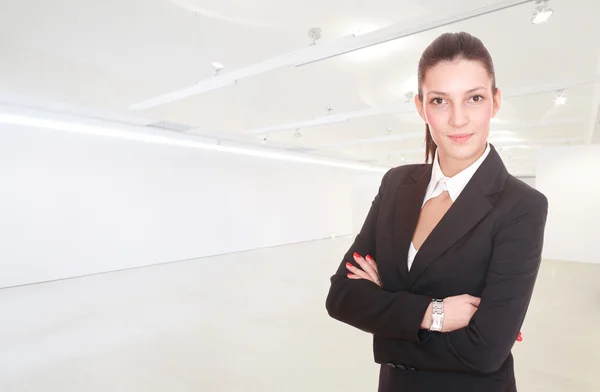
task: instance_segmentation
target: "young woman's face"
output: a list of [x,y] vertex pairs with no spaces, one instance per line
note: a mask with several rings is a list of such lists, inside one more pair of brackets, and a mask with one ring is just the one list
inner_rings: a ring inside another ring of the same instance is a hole
[[458,60],[453,62],[442,62],[426,71],[422,86],[423,102],[416,95],[415,102],[420,115],[429,126],[432,138],[438,147],[440,157],[456,160],[476,160],[481,154],[485,148],[490,128],[490,121],[496,114],[500,106],[501,94],[498,88],[496,94],[492,94],[492,80],[485,67],[479,61]]

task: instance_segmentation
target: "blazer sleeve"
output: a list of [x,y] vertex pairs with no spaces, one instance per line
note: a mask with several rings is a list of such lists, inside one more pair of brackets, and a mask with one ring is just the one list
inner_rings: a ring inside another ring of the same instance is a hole
[[467,327],[448,333],[436,333],[424,332],[427,336],[422,343],[406,343],[390,341],[380,343],[385,345],[389,343],[397,349],[390,348],[396,361],[419,369],[435,371],[450,371],[478,373],[492,373],[499,370],[511,351],[523,322],[528,308],[541,262],[541,258],[548,205],[546,197],[537,193],[533,201],[518,203],[510,217],[494,238],[490,271],[481,298],[481,303]]
[[425,313],[431,301],[431,297],[413,294],[407,291],[389,292],[368,280],[356,280],[347,278],[348,271],[345,266],[347,261],[358,267],[353,258],[355,251],[362,256],[370,255],[377,261],[375,242],[375,232],[382,199],[386,192],[394,193],[393,189],[388,189],[389,179],[392,169],[384,175],[378,192],[373,201],[362,228],[344,257],[335,274],[330,279],[331,283],[329,292],[326,300],[326,309],[331,317],[362,330],[379,336],[416,342],[420,341],[419,329]]

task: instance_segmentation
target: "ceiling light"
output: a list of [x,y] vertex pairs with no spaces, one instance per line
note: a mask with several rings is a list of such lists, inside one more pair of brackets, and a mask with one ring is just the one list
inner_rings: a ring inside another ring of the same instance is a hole
[[218,76],[219,72],[225,67],[220,63],[218,62],[214,62],[211,64],[214,70],[215,74],[215,76]]
[[[441,14],[434,21],[420,22],[412,26],[408,26],[404,23],[399,23],[371,32],[362,34],[358,36],[348,36],[320,45],[312,45],[290,53],[285,54],[229,72],[216,78],[214,77],[199,81],[196,85],[192,86],[134,104],[129,107],[130,110],[146,109],[155,106],[162,105],[224,87],[240,80],[277,69],[289,66],[301,66],[328,59],[405,37],[414,36],[419,33],[433,30],[450,24],[506,9],[526,3],[532,0],[506,0],[492,5],[479,7],[473,10],[457,15]],[[315,27],[309,34],[314,44],[321,36],[321,29]]]
[[563,96],[560,96],[556,98],[554,102],[555,102],[556,105],[564,105],[566,102],[567,98]]
[[310,29],[309,30],[308,35],[312,40],[312,42],[310,46],[312,46],[316,45],[316,41],[321,38],[322,34],[322,32],[321,28],[315,27]]
[[533,14],[531,21],[534,24],[540,24],[546,22],[553,14],[553,10],[547,6],[548,0],[536,0],[535,3],[539,5],[534,9]]
[[83,119],[65,120],[51,118],[46,115],[42,117],[34,117],[28,114],[15,114],[11,109],[10,113],[0,113],[0,123],[2,123],[46,129],[70,132],[150,143],[200,149],[270,159],[322,165],[347,169],[382,173],[390,169],[388,168],[323,158],[319,158],[279,151],[246,147],[217,145],[212,141],[199,140],[193,136],[169,133],[161,130],[151,131],[146,128],[141,128],[128,126],[116,127],[112,124],[96,121],[91,121]]
[[564,95],[564,90],[559,90],[558,92],[557,90],[557,95],[555,99],[554,100],[555,105],[563,105],[566,103],[567,99]]

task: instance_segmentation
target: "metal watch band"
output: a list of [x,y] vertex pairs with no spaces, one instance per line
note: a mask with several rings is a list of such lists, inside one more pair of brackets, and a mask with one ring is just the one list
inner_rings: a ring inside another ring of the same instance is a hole
[[437,332],[441,331],[443,323],[444,311],[444,305],[442,299],[432,299],[432,323],[429,331],[437,331]]

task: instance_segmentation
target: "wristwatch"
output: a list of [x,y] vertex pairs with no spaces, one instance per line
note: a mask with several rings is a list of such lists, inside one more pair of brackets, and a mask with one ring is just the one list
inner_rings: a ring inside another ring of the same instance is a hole
[[432,322],[431,326],[429,330],[439,332],[442,330],[444,314],[444,304],[442,299],[432,299]]

